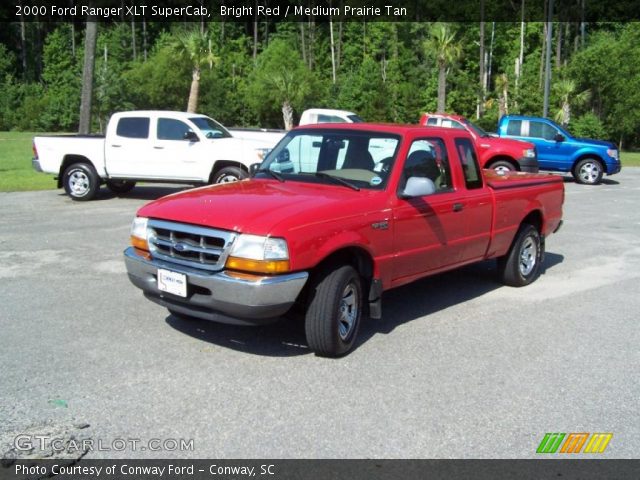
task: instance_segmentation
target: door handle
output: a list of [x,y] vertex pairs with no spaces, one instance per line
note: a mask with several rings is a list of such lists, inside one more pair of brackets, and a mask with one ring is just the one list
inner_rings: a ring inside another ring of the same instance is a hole
[[454,203],[453,206],[453,211],[456,212],[462,211],[464,207],[463,203]]
[[112,144],[111,146],[115,148],[119,148],[122,146],[118,144]]
[[157,149],[162,149],[165,147],[161,146],[155,146],[152,148]]

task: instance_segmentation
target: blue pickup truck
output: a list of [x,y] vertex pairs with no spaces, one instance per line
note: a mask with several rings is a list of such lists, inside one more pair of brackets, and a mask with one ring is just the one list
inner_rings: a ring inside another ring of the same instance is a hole
[[577,183],[595,185],[600,183],[604,173],[611,175],[619,172],[621,168],[618,149],[613,143],[596,140],[577,138],[573,136],[561,126],[546,118],[508,115],[501,118],[498,125],[498,136],[503,137],[524,140],[535,144],[538,156],[539,168],[543,170],[566,172],[571,172]]

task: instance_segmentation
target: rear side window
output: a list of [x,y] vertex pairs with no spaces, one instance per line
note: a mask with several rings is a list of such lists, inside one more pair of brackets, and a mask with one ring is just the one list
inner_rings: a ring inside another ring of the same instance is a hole
[[124,117],[119,119],[117,127],[116,134],[121,137],[144,139],[148,138],[149,134],[149,126],[150,122],[149,118],[143,117]]
[[515,136],[519,136],[521,135],[521,131],[522,121],[520,120],[511,120],[508,122],[507,131],[507,135]]
[[483,184],[479,166],[475,150],[470,139],[464,138],[457,138],[455,141],[457,152],[461,162],[464,174],[465,182],[467,189],[481,188]]
[[438,125],[438,118],[430,117],[427,121],[427,125],[436,126]]

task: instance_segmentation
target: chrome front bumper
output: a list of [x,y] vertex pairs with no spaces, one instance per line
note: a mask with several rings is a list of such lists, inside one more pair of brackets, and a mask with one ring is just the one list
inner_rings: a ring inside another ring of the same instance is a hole
[[[309,277],[307,272],[299,272],[282,275],[260,277],[255,279],[244,279],[231,276],[225,271],[211,273],[154,259],[147,260],[137,255],[131,246],[124,251],[125,262],[129,278],[134,285],[143,290],[144,295],[150,300],[176,312],[195,317],[225,323],[247,325],[255,325],[267,323],[288,311],[294,303]],[[157,268],[161,268],[185,274],[187,278],[187,297],[181,297],[158,290],[157,282]]]

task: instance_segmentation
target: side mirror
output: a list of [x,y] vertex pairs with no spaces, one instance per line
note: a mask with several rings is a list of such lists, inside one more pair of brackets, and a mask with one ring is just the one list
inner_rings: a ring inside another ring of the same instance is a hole
[[562,142],[566,139],[565,136],[560,133],[557,133],[554,138],[555,141],[558,142]]
[[198,136],[197,135],[194,131],[186,131],[183,138],[191,142],[198,142],[199,140]]
[[261,164],[259,163],[254,163],[249,166],[249,172],[252,177],[255,175]]
[[407,181],[406,185],[402,192],[401,197],[404,198],[420,197],[423,196],[430,195],[436,192],[436,187],[434,182],[430,178],[422,177],[410,177]]

